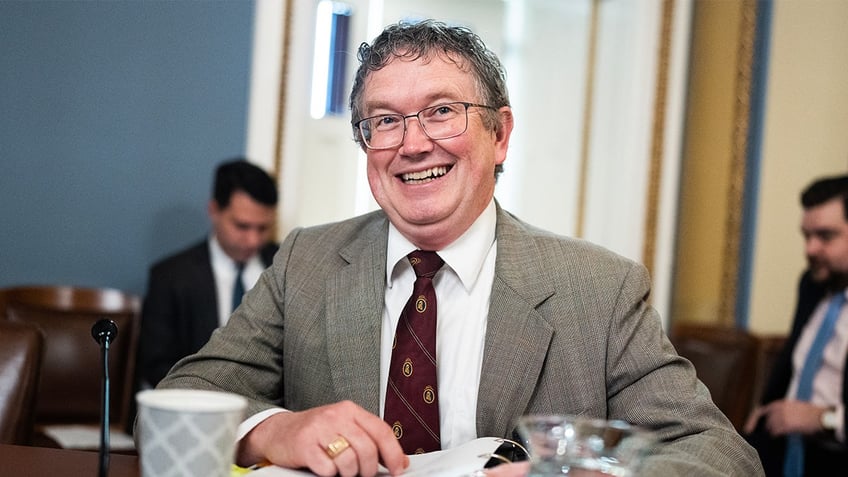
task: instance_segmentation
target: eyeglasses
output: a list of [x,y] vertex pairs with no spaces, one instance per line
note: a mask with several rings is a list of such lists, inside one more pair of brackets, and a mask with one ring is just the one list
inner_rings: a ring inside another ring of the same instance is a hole
[[384,114],[365,118],[355,123],[366,146],[370,149],[390,149],[398,147],[403,143],[407,127],[407,119],[416,118],[427,137],[433,140],[447,139],[461,135],[468,129],[468,107],[480,107],[494,110],[498,109],[491,106],[466,102],[453,102],[433,106],[423,109],[416,113],[404,116],[400,114]]

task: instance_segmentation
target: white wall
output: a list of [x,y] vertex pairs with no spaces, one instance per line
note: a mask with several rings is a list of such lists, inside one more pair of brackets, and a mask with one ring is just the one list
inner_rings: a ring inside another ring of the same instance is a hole
[[811,181],[821,175],[848,173],[848,87],[848,30],[844,27],[848,19],[848,2],[837,0],[820,0],[804,2],[789,0],[778,0],[774,4],[765,124],[757,217],[749,322],[751,330],[764,333],[785,333],[789,331],[796,298],[797,281],[805,266],[800,228],[801,208],[799,204],[800,191]]

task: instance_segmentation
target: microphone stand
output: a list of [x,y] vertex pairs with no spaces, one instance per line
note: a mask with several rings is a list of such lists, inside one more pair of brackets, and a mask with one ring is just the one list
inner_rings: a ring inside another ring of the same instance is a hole
[[109,452],[110,447],[109,440],[109,429],[110,419],[109,415],[110,401],[110,388],[108,358],[109,344],[117,337],[117,326],[114,321],[107,319],[101,319],[93,325],[91,332],[93,337],[101,346],[102,368],[103,374],[102,385],[101,408],[101,428],[99,458],[99,466],[98,473],[99,477],[107,477],[110,457]]

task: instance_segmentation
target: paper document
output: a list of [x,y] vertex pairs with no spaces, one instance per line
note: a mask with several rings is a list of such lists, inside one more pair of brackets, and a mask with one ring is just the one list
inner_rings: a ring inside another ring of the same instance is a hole
[[[502,439],[491,437],[486,437],[473,440],[456,448],[417,455],[410,455],[410,464],[403,477],[461,477],[466,476],[482,468],[499,446],[503,443]],[[249,477],[310,477],[315,475],[310,472],[299,470],[292,470],[274,466],[269,466],[249,473]],[[390,475],[381,466],[380,477]]]
[[[82,425],[55,425],[51,426],[45,426],[42,430],[44,434],[56,441],[62,448],[71,449],[98,449],[100,445],[101,431],[99,427]],[[110,430],[110,435],[109,446],[111,450],[131,450],[135,448],[133,438],[113,427]]]

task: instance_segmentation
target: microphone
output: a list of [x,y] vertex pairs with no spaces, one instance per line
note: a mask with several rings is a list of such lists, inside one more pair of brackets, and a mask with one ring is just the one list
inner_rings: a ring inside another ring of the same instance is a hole
[[94,324],[91,330],[92,336],[99,344],[103,345],[105,339],[107,346],[116,338],[118,331],[117,326],[114,321],[107,319],[101,319]]
[[94,324],[91,330],[92,336],[101,347],[102,364],[103,372],[101,404],[101,429],[99,459],[99,477],[107,477],[109,464],[109,424],[110,392],[108,366],[108,352],[110,343],[116,338],[118,333],[117,326],[114,321],[107,319],[101,319]]

